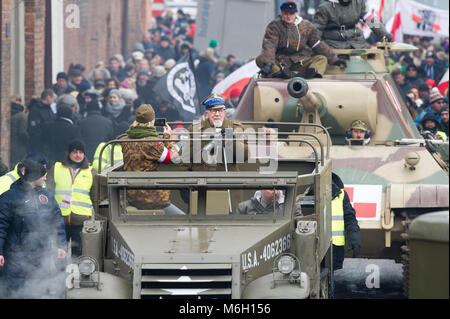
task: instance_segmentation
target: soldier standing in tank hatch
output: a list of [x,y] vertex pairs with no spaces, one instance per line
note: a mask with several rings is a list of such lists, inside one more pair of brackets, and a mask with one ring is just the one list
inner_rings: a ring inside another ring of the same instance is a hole
[[300,76],[306,78],[319,78],[323,76],[327,67],[327,63],[346,67],[346,62],[335,55],[327,44],[321,40],[317,29],[313,24],[299,16],[296,4],[293,2],[286,2],[281,5],[281,14],[267,26],[263,41],[261,54],[256,59],[256,63],[261,69],[261,73],[263,77],[267,77],[290,78],[294,76]]
[[355,25],[359,22],[367,24],[375,34],[380,41],[385,38],[388,42],[392,41],[392,35],[387,32],[383,24],[372,13],[367,12],[365,0],[329,0],[319,5],[318,9],[313,19],[313,23],[318,30],[321,37],[332,49],[365,49],[365,39],[362,30]]
[[345,140],[346,145],[368,145],[370,144],[371,136],[371,132],[369,129],[367,124],[363,121],[358,119],[359,120],[354,120],[351,124],[349,129],[346,131],[346,135]]

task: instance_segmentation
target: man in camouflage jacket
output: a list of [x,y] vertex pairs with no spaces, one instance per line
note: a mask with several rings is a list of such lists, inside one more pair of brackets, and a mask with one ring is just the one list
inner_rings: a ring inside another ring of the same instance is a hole
[[359,22],[366,23],[376,35],[379,40],[382,40],[385,36],[388,41],[392,41],[392,35],[388,33],[382,23],[372,13],[367,12],[365,0],[329,0],[319,5],[318,9],[314,17],[313,23],[318,30],[321,37],[332,49],[365,49],[365,39],[362,30],[355,26]]
[[325,73],[327,63],[337,65],[345,65],[345,61],[339,59],[332,51],[327,44],[320,40],[320,36],[316,28],[313,24],[297,15],[298,11],[295,2],[286,2],[281,7],[281,14],[267,26],[263,41],[261,54],[256,59],[256,63],[261,69],[263,76],[272,77],[281,77],[288,78],[293,76],[292,72],[299,72],[305,78],[320,77]]

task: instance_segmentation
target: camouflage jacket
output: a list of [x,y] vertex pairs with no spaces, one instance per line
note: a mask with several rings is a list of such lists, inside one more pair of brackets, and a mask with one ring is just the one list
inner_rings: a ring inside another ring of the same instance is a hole
[[288,65],[299,62],[314,55],[323,55],[328,58],[328,63],[333,64],[337,59],[337,57],[328,46],[328,45],[320,40],[319,34],[316,28],[312,23],[297,16],[294,24],[290,25],[286,24],[279,15],[276,19],[269,23],[266,29],[263,41],[262,48],[261,57],[264,63],[274,64],[276,60],[284,63]]
[[367,23],[380,41],[388,33],[384,27],[373,14],[367,12],[365,0],[352,0],[348,6],[343,6],[336,0],[330,0],[320,4],[314,17],[313,22],[322,38],[331,48],[338,49],[365,49],[365,39],[362,30],[355,25],[359,22]]
[[[156,171],[161,163],[165,164],[170,162],[172,153],[168,148],[170,143],[154,142],[125,142],[122,144],[123,158],[124,165],[122,170],[127,171],[136,171],[147,172]],[[127,190],[127,199],[129,204],[139,209],[156,209],[163,208],[170,205],[170,190]],[[147,137],[143,139],[157,139],[154,137]],[[170,138],[165,133],[164,138]],[[129,137],[127,136],[122,139],[129,139]]]

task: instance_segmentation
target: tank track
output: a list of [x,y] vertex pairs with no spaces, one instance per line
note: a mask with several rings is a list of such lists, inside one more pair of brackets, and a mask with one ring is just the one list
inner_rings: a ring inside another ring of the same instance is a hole
[[405,297],[409,298],[409,279],[410,273],[409,271],[410,267],[409,260],[410,262],[409,245],[409,237],[408,233],[410,225],[415,218],[420,215],[420,212],[411,212],[403,211],[401,214],[402,218],[403,232],[400,236],[402,238],[401,255],[401,259],[403,274],[403,292]]

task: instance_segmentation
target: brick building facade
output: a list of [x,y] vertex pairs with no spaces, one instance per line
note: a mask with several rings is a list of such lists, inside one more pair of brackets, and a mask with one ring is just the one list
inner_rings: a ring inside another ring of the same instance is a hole
[[[87,70],[92,69],[99,60],[107,62],[108,58],[117,53],[128,55],[145,30],[151,13],[151,0],[62,0],[0,0],[0,32],[1,36],[0,51],[0,142],[1,150],[0,154],[4,162],[8,165],[9,161],[10,148],[14,146],[14,141],[10,141],[10,95],[15,94],[21,95],[27,105],[32,96],[40,95],[42,91],[56,81],[54,75],[58,72],[67,71],[71,63],[79,63],[85,66]],[[54,59],[58,59],[60,67],[55,67]],[[59,18],[60,25],[51,25]],[[60,37],[55,37],[55,33],[60,33]],[[60,43],[57,39],[63,39],[64,43]]]

